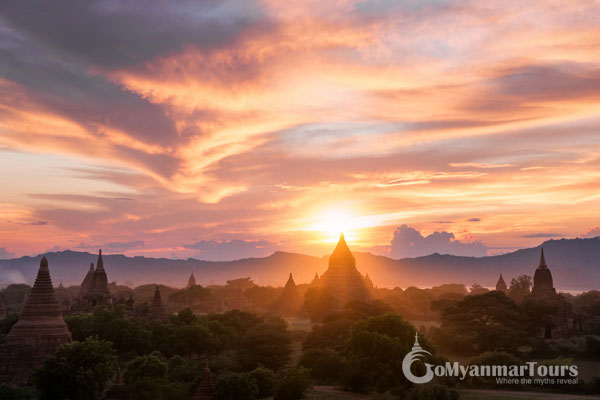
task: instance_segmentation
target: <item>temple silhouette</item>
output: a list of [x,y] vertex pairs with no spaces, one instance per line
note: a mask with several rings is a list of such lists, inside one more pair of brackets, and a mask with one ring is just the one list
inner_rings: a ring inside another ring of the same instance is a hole
[[187,288],[189,288],[197,285],[194,275],[193,271],[192,271],[187,284],[186,287]]
[[298,290],[293,277],[291,272],[281,295],[272,307],[272,311],[277,314],[288,317],[295,316],[299,313],[303,305],[303,300],[298,291]]
[[118,305],[122,305],[126,311],[131,312],[134,306],[134,298],[130,295],[128,300],[123,297],[117,298],[111,294],[108,288],[108,279],[106,271],[104,267],[104,261],[102,255],[102,251],[100,248],[95,268],[92,262],[80,286],[79,292],[76,298],[70,299],[65,299],[62,304],[63,313],[68,314],[82,312],[91,312],[94,307],[101,305],[113,310]]
[[0,381],[18,384],[23,384],[28,381],[31,371],[40,365],[45,357],[53,352],[60,345],[71,342],[71,335],[63,318],[61,307],[57,302],[46,257],[42,257],[38,273],[34,284],[21,310],[19,320],[12,328],[6,338],[5,344],[0,345]]
[[555,289],[553,286],[553,280],[551,272],[549,268],[547,267],[543,248],[541,248],[541,253],[540,262],[538,267],[535,272],[533,281],[533,285],[531,295],[538,298],[554,298],[557,294]]
[[318,280],[318,286],[331,294],[335,301],[337,308],[342,308],[348,301],[368,301],[371,297],[365,280],[356,267],[356,261],[345,240],[343,232],[341,233],[339,240],[333,252],[329,258],[328,268]]
[[506,283],[505,282],[501,273],[499,277],[498,281],[496,284],[496,290],[499,291],[506,293],[508,293],[508,288]]
[[149,311],[148,318],[153,321],[158,321],[167,323],[169,321],[167,313],[163,304],[160,292],[160,287],[161,286],[157,285],[154,293],[153,300],[150,306]]

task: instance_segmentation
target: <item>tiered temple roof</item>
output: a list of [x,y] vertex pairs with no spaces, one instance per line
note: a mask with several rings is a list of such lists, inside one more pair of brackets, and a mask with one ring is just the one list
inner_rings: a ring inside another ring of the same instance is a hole
[[540,262],[538,267],[535,272],[534,277],[534,282],[531,294],[535,297],[552,297],[556,295],[556,291],[553,285],[553,280],[552,275],[549,269],[546,264],[543,247],[541,249],[541,253]]
[[337,245],[329,259],[329,266],[326,272],[320,278],[321,287],[329,292],[338,303],[338,307],[342,307],[349,301],[365,301],[370,299],[370,295],[366,286],[364,279],[356,268],[356,261],[347,244],[342,233]]
[[290,272],[288,280],[280,297],[274,304],[272,308],[272,311],[277,314],[284,316],[296,316],[302,307],[303,302],[301,297],[298,291],[295,283],[291,273]]
[[80,286],[80,290],[77,298],[72,301],[67,308],[72,312],[84,312],[91,311],[96,305],[103,305],[108,307],[112,307],[117,303],[117,299],[109,293],[107,273],[104,268],[103,259],[101,249],[99,252],[95,270],[92,262]]
[[19,320],[12,328],[6,338],[5,345],[0,345],[0,380],[18,383],[25,383],[32,369],[40,364],[44,357],[52,352],[60,345],[71,342],[71,335],[64,321],[61,308],[56,299],[46,257],[42,257],[36,280],[21,311]]
[[90,268],[80,286],[80,293],[79,291],[80,296],[82,296],[87,295],[90,291],[92,286],[92,282],[94,274],[94,265],[93,261],[90,265]]
[[101,250],[99,250],[98,261],[97,259],[96,269],[93,273],[91,286],[89,294],[93,296],[109,296],[108,286],[108,282],[107,275],[104,269],[103,260]]
[[203,376],[193,395],[192,400],[212,400],[214,395],[214,387],[212,381],[211,372],[207,362],[205,367]]
[[167,313],[163,304],[160,292],[160,287],[161,286],[157,285],[155,291],[152,303],[151,303],[148,316],[150,320],[156,321],[167,322],[169,321]]
[[499,291],[506,293],[508,292],[507,284],[505,282],[501,273],[500,275],[496,285],[496,290]]

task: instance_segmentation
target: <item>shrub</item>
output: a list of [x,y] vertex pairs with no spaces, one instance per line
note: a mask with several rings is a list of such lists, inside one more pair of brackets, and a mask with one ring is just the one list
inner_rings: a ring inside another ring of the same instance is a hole
[[298,367],[294,368],[291,368],[285,371],[284,375],[276,386],[273,398],[273,400],[299,400],[304,398],[308,389],[310,388],[310,374],[309,370],[303,367]]
[[33,390],[29,388],[22,388],[14,387],[10,385],[6,384],[0,384],[0,399],[7,400],[32,400],[36,398],[35,394]]
[[595,358],[600,357],[600,337],[598,336],[589,335],[585,337],[586,351],[586,356],[590,356]]
[[250,379],[249,374],[245,373],[241,374],[233,373],[226,373],[218,378],[215,385],[215,399],[220,400],[256,400],[258,395],[259,390],[258,387],[254,381]]
[[344,358],[332,349],[326,348],[312,348],[302,353],[301,357],[298,364],[309,369],[311,376],[315,379],[328,382],[331,381],[336,381],[339,379],[344,366]]
[[469,361],[469,365],[519,365],[523,364],[523,361],[511,354],[504,352],[485,352],[475,357]]
[[117,371],[117,358],[114,354],[112,343],[101,340],[89,338],[82,342],[76,342],[60,346],[53,354],[45,359],[40,368],[33,373],[33,381],[40,394],[40,399],[70,399],[74,400],[83,399],[87,400],[102,399]]
[[275,373],[271,370],[266,368],[259,368],[261,367],[255,369],[248,374],[252,382],[254,382],[258,389],[257,397],[261,399],[269,397],[273,395],[276,381]]
[[429,384],[425,385],[415,385],[409,392],[405,400],[458,400],[459,396],[458,392],[443,385],[439,384]]

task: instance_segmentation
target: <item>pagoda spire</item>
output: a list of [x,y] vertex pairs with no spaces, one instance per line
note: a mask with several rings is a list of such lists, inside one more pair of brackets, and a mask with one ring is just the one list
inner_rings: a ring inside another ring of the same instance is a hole
[[96,270],[101,269],[103,269],[103,261],[101,249],[99,249],[99,253],[97,262],[96,266]]
[[186,287],[187,288],[198,285],[197,284],[194,275],[193,271],[192,271],[188,281],[188,283]]
[[345,240],[343,232],[340,235],[339,240],[334,250],[329,259],[329,265],[330,269],[333,266],[348,267],[354,269],[356,264],[354,256],[350,250]]
[[539,268],[547,268],[546,261],[545,262],[544,250],[542,246],[541,250],[541,254]]
[[109,295],[107,274],[103,267],[103,261],[102,254],[100,248],[98,258],[96,265],[96,268],[93,274],[90,287],[90,294],[97,296],[107,296]]

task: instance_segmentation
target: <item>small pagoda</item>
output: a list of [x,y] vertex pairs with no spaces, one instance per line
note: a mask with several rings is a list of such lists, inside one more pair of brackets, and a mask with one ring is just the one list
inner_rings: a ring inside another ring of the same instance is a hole
[[161,297],[160,291],[160,287],[161,286],[157,285],[155,291],[152,303],[151,304],[149,310],[148,318],[153,321],[158,321],[168,323],[169,319]]
[[297,315],[301,309],[303,304],[302,298],[298,292],[296,285],[293,278],[292,273],[290,273],[288,280],[281,295],[272,307],[272,311],[276,314],[287,317],[292,317]]
[[547,267],[543,248],[541,248],[541,253],[540,262],[538,267],[535,272],[533,285],[531,293],[532,297],[537,298],[553,298],[557,296],[556,291],[553,285],[553,280],[551,272],[549,268]]
[[505,293],[505,294],[508,293],[508,288],[506,283],[503,278],[502,273],[501,273],[497,282],[496,287],[496,291],[499,291]]
[[214,386],[212,381],[211,372],[207,362],[205,367],[203,376],[193,395],[192,400],[212,400],[214,395]]
[[187,284],[186,287],[187,288],[189,288],[197,285],[194,275],[193,271],[192,271]]

